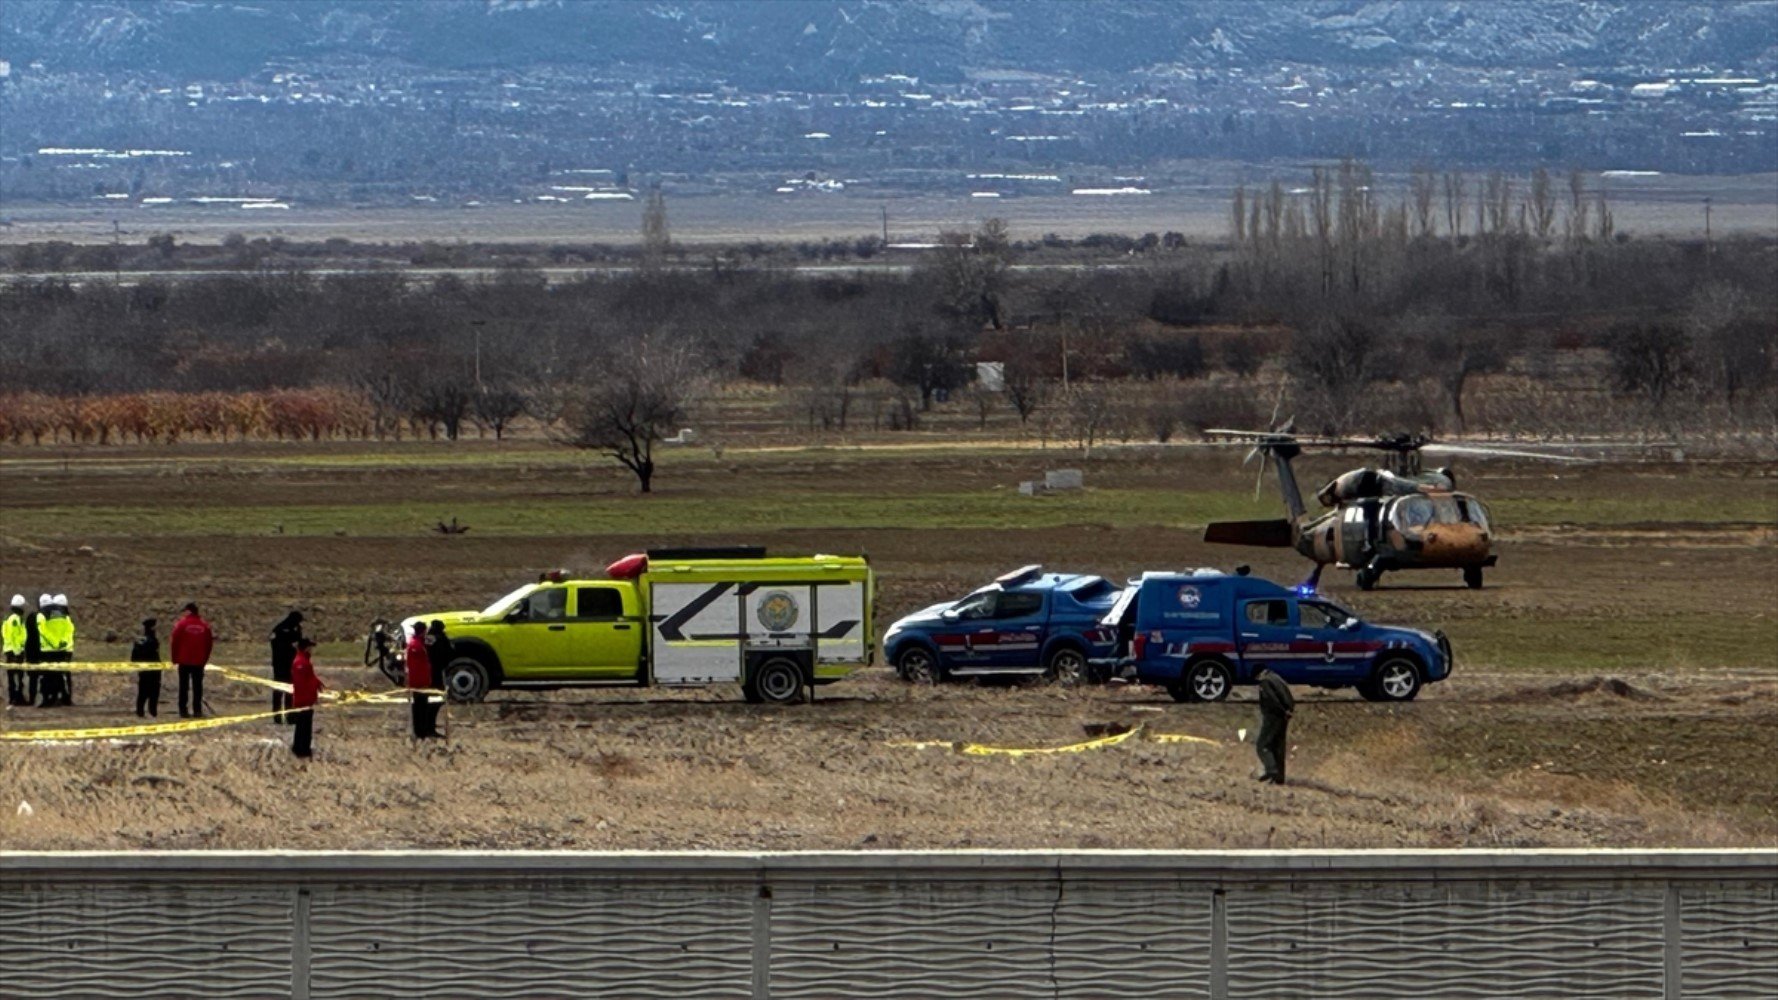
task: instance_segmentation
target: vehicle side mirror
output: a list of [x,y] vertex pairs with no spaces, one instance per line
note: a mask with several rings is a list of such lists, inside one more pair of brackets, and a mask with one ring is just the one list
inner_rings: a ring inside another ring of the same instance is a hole
[[952,609],[947,609],[941,612],[941,618],[947,621],[954,621],[958,619],[959,613]]
[[1346,631],[1352,631],[1357,629],[1361,624],[1360,620],[1354,617],[1349,617],[1339,625],[1339,629]]

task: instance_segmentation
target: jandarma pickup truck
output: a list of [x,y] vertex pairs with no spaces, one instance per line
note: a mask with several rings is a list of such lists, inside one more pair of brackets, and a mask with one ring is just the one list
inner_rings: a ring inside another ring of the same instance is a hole
[[1103,623],[1118,632],[1122,661],[1134,666],[1137,681],[1165,686],[1178,701],[1221,701],[1235,684],[1250,684],[1260,669],[1270,668],[1288,682],[1330,688],[1353,687],[1368,701],[1408,701],[1426,684],[1449,676],[1453,662],[1452,648],[1443,633],[1370,624],[1312,590],[1288,588],[1257,577],[1201,570],[1190,573],[1147,573],[1128,587]]

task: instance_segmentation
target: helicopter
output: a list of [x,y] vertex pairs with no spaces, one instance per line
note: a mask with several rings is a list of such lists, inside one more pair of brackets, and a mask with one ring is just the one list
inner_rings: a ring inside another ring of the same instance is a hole
[[[1587,462],[1582,457],[1464,444],[1441,444],[1422,434],[1397,434],[1369,438],[1298,435],[1289,422],[1274,431],[1208,429],[1204,434],[1252,445],[1247,460],[1260,457],[1262,481],[1267,464],[1275,465],[1287,518],[1212,523],[1205,528],[1205,542],[1270,547],[1292,547],[1317,564],[1306,586],[1312,590],[1327,564],[1355,570],[1358,588],[1371,591],[1385,572],[1421,568],[1457,568],[1469,589],[1482,588],[1485,570],[1498,562],[1492,548],[1493,528],[1487,507],[1478,497],[1456,490],[1456,474],[1448,467],[1424,469],[1422,453],[1531,458],[1567,462]],[[1307,448],[1381,450],[1390,456],[1386,468],[1355,468],[1331,480],[1314,495],[1327,513],[1309,515],[1291,463]]]

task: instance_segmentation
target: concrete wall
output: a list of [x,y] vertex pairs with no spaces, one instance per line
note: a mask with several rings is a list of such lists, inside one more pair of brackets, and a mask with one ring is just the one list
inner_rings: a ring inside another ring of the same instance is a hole
[[259,997],[984,998],[1137,996],[1147,998],[1770,998],[1778,996],[1778,852],[956,852],[831,854],[339,853],[0,853],[0,995],[23,997]]

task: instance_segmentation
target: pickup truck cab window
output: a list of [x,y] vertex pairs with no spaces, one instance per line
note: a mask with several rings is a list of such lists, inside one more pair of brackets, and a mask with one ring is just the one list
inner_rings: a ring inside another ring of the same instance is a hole
[[567,617],[567,591],[562,588],[551,588],[534,591],[512,609],[508,616],[515,621],[559,621]]
[[961,619],[980,619],[993,617],[1000,591],[985,591],[973,594],[954,605],[951,610]]
[[575,588],[575,618],[581,620],[603,621],[614,620],[623,617],[622,595],[616,587],[587,586]]
[[1036,593],[1028,593],[1017,592],[1000,594],[999,599],[994,608],[993,617],[997,619],[1010,619],[1026,617],[1041,612],[1043,605],[1043,595]]
[[1340,628],[1349,620],[1355,620],[1356,616],[1334,604],[1315,601],[1301,601],[1299,605],[1302,624],[1307,628]]
[[1281,599],[1249,601],[1245,607],[1245,616],[1248,623],[1253,625],[1276,626],[1288,626],[1291,621],[1289,602]]

